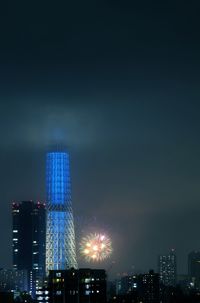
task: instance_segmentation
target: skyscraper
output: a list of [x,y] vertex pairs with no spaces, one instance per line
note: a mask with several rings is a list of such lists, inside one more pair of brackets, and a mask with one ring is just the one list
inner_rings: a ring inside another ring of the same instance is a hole
[[200,289],[200,251],[192,251],[188,256],[188,275],[190,280],[191,286],[196,287],[194,288]]
[[72,268],[77,268],[75,244],[75,237],[73,216],[71,198],[70,169],[69,171],[69,155],[65,152],[48,152],[46,159],[46,182],[47,198],[46,196],[47,204],[47,219],[46,242],[46,270],[62,270]]
[[41,203],[35,203],[31,201],[25,201],[18,203],[12,203],[13,235],[13,269],[20,270],[27,270],[28,272],[29,291],[33,293],[36,286],[38,280],[43,278],[45,273],[45,242],[46,212],[45,205]]
[[172,249],[168,254],[164,255],[160,255],[159,258],[158,263],[160,278],[161,283],[165,285],[166,286],[175,286],[176,284],[176,277],[177,271],[176,256],[174,250]]
[[159,303],[160,301],[160,295],[159,291],[160,289],[159,278],[159,274],[154,272],[153,270],[150,270],[149,273],[140,275],[138,277],[138,288],[140,300],[139,301],[146,303]]

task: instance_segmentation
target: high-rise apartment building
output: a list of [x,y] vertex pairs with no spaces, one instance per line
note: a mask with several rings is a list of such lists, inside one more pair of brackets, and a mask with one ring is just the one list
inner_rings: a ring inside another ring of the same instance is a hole
[[49,303],[59,303],[66,302],[75,303],[79,302],[84,303],[106,303],[106,275],[105,270],[97,269],[89,269],[85,268],[76,270],[75,269],[63,270],[53,270],[49,272]]
[[176,284],[177,266],[176,259],[176,255],[174,250],[171,250],[168,254],[162,255],[160,255],[158,261],[158,265],[160,277],[160,281],[163,285],[168,286],[175,286]]
[[31,201],[25,201],[18,203],[12,203],[13,235],[13,269],[20,270],[28,270],[28,278],[29,290],[32,294],[39,280],[43,278],[45,273],[45,248],[46,214],[45,205],[41,203],[35,203]]
[[188,275],[190,282],[190,284],[191,286],[200,290],[200,251],[192,251],[188,256]]
[[139,302],[148,303],[159,303],[160,301],[160,291],[159,274],[154,272],[153,270],[150,270],[149,273],[143,274],[138,276],[138,287],[139,295],[140,299]]
[[47,153],[46,162],[46,187],[47,195],[46,199],[47,203],[47,219],[46,242],[46,270],[62,270],[72,268],[77,268],[75,244],[74,222],[73,217],[71,198],[71,185],[70,180],[69,157],[68,153],[58,151],[60,152],[51,152]]

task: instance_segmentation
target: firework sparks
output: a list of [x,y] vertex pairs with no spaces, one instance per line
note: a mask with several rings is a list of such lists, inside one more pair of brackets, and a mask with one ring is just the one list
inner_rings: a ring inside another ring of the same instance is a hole
[[80,245],[80,250],[81,254],[85,259],[85,260],[89,262],[91,261],[96,262],[100,262],[104,260],[110,256],[112,252],[112,244],[110,239],[107,235],[103,234],[95,233],[91,233],[85,237],[82,238]]

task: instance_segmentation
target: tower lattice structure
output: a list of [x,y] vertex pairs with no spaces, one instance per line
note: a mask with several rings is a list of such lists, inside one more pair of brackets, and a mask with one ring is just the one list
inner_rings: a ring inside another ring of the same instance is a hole
[[71,184],[70,180],[69,157],[68,153],[64,152],[48,152],[46,158],[46,169],[47,213],[46,240],[46,271],[51,270],[60,270],[72,268],[77,268],[74,225],[71,197]]

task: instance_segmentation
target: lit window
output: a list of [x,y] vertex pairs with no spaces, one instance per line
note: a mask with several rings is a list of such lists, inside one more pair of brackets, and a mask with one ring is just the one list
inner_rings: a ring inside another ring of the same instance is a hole
[[57,292],[56,290],[56,295],[61,295],[62,293],[61,289],[60,291],[59,289]]
[[38,291],[35,293],[41,295],[42,293],[42,291]]

